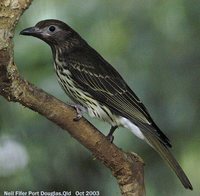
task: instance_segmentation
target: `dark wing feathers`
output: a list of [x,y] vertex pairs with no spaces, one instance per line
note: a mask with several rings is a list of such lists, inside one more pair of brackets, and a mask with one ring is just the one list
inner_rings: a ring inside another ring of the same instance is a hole
[[[79,54],[73,53],[68,59],[68,67],[77,86],[84,91],[86,91],[98,101],[102,104],[106,105],[111,111],[117,115],[123,116],[127,118],[139,127],[145,137],[147,142],[153,147],[175,172],[181,181],[185,188],[188,188],[192,190],[192,186],[189,180],[184,172],[176,160],[170,152],[168,147],[172,147],[169,140],[153,121],[144,105],[140,101],[138,98],[114,68],[110,65],[97,53],[93,50],[90,54],[85,53],[85,48],[83,52],[81,50]],[[77,58],[76,58],[78,54],[80,60],[78,64],[76,64]]]
[[[126,117],[138,126],[143,130],[147,130],[158,138],[158,140],[166,146],[171,147],[169,140],[160,130],[153,121],[144,105],[140,101],[133,91],[131,90],[123,79],[116,70],[97,53],[94,50],[91,52],[84,49],[80,51],[74,52],[68,56],[68,67],[77,86],[83,90],[88,92],[92,96],[101,103],[105,105],[118,115]],[[79,62],[77,62],[77,56],[79,56]],[[90,56],[92,52],[94,55]],[[89,52],[89,55],[86,53]]]

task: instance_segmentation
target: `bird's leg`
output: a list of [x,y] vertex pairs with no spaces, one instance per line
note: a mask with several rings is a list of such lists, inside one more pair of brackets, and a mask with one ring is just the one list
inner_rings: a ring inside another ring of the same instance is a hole
[[78,121],[83,117],[83,113],[87,112],[86,111],[86,109],[82,106],[78,104],[71,104],[72,107],[74,107],[77,113],[77,116],[74,118],[73,119],[74,121]]
[[114,132],[118,127],[119,126],[112,126],[107,136],[106,136],[111,143],[113,142],[114,138],[113,134]]

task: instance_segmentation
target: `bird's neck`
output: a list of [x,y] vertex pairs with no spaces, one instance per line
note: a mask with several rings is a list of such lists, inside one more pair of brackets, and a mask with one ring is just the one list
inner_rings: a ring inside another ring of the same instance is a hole
[[64,42],[58,44],[50,45],[51,47],[54,59],[54,61],[56,57],[57,59],[57,60],[61,61],[66,60],[67,56],[68,56],[75,51],[80,49],[80,48],[84,47],[88,45],[87,42],[82,39],[78,38],[80,39],[71,38],[71,40],[67,40]]

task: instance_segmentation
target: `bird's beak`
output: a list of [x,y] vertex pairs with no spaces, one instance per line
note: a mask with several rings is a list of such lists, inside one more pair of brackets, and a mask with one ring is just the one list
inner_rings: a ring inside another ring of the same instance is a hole
[[27,28],[21,31],[20,34],[21,35],[33,36],[38,37],[41,33],[40,29],[35,27],[31,27]]

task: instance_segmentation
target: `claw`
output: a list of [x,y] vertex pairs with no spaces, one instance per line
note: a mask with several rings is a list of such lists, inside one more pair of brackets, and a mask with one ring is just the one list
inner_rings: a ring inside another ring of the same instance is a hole
[[77,104],[78,105],[74,104],[70,105],[73,107],[74,107],[77,113],[77,116],[74,118],[73,119],[74,121],[78,121],[83,117],[83,113],[87,110],[82,106]]
[[82,114],[76,114],[78,115],[74,118],[73,119],[74,121],[78,121],[82,118]]
[[114,136],[112,135],[107,134],[109,135],[106,136],[107,138],[110,142],[111,143],[113,143],[114,139]]

